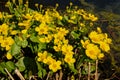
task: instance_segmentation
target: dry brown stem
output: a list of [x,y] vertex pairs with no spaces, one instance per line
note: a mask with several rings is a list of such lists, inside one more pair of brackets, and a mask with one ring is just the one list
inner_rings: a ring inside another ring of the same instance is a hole
[[16,67],[15,72],[15,74],[22,80],[26,80],[24,78],[18,69]]
[[6,67],[5,70],[11,79],[11,80],[15,80],[14,79],[7,69]]

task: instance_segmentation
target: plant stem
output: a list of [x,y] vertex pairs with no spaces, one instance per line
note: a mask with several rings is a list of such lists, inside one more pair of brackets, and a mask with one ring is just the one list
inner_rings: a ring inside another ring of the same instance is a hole
[[47,76],[46,80],[48,80],[50,75],[50,71]]
[[21,80],[26,80],[24,78],[18,69],[15,69],[15,72],[17,75]]
[[79,70],[79,80],[81,79],[81,67]]
[[59,76],[57,72],[55,76],[56,78],[56,80],[58,80]]
[[98,80],[98,60],[96,60],[96,69],[95,76],[95,80]]
[[15,80],[14,79],[7,69],[6,67],[5,70],[11,79],[11,80]]
[[88,66],[88,80],[90,80],[90,74],[91,70],[90,72],[91,67],[91,63],[89,61]]
[[60,75],[59,80],[62,80],[63,73],[61,69],[60,71]]

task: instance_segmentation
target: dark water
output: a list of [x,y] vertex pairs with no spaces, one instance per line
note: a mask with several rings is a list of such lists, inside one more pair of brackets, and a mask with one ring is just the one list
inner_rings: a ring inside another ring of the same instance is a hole
[[[109,11],[114,12],[118,14],[120,14],[120,0],[84,0],[87,2],[93,5],[94,5],[95,9],[100,9],[103,10],[101,9],[105,10],[104,9]],[[81,5],[81,4],[80,0],[36,0],[32,1],[34,0],[29,0],[32,4],[36,3],[43,4],[45,6],[55,6],[56,2],[57,3],[60,5],[59,8],[60,9],[65,9],[68,4],[69,6],[70,1],[71,2],[75,5],[80,6],[80,7],[84,5]]]
[[[105,9],[109,11],[116,12],[114,13],[120,14],[120,0],[84,0],[87,2],[93,5],[94,5],[95,9]],[[35,3],[42,4],[45,6],[53,6],[54,7],[57,2],[59,5],[59,9],[65,9],[67,5],[69,5],[70,2],[74,3],[73,4],[81,7],[82,6],[80,0],[29,0],[30,6],[30,7],[34,9],[35,8],[34,5]],[[5,2],[9,1],[7,0],[0,0],[0,11],[2,11],[6,10],[4,6],[5,4]],[[27,0],[23,0],[25,1]]]

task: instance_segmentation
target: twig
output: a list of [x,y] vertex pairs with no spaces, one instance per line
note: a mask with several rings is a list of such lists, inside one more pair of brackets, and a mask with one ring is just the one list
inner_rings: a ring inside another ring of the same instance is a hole
[[98,80],[98,60],[96,60],[96,69],[95,76],[95,80]]
[[60,75],[59,80],[62,80],[63,74],[62,70],[60,70]]
[[57,72],[55,76],[56,78],[56,80],[58,80],[59,76]]
[[81,67],[79,70],[79,80],[81,79]]
[[17,75],[21,80],[26,80],[24,78],[18,69],[15,69],[15,72]]
[[14,79],[7,69],[6,67],[5,70],[11,79],[11,80],[15,80]]
[[91,67],[91,63],[89,61],[88,66],[88,80],[90,80],[90,74],[91,70],[90,72]]
[[70,80],[69,76],[68,75],[67,80]]
[[47,76],[46,80],[48,80],[50,75],[50,71]]

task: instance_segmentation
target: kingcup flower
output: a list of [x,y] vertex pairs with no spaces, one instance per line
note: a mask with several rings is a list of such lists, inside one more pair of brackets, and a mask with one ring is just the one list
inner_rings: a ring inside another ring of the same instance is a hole
[[[89,39],[85,40],[86,41],[81,40],[81,45],[82,43],[83,48],[85,48],[85,52],[88,57],[94,60],[98,59],[102,59],[104,56],[104,53],[106,53],[107,51],[107,54],[110,50],[110,45],[112,41],[109,37],[108,39],[108,35],[106,33],[102,33],[102,29],[101,31],[100,27],[97,27],[97,31],[94,31],[90,32],[89,37]],[[103,52],[104,52],[103,54],[102,52]]]
[[13,58],[11,54],[9,53],[7,53],[6,56],[7,59],[9,60]]

